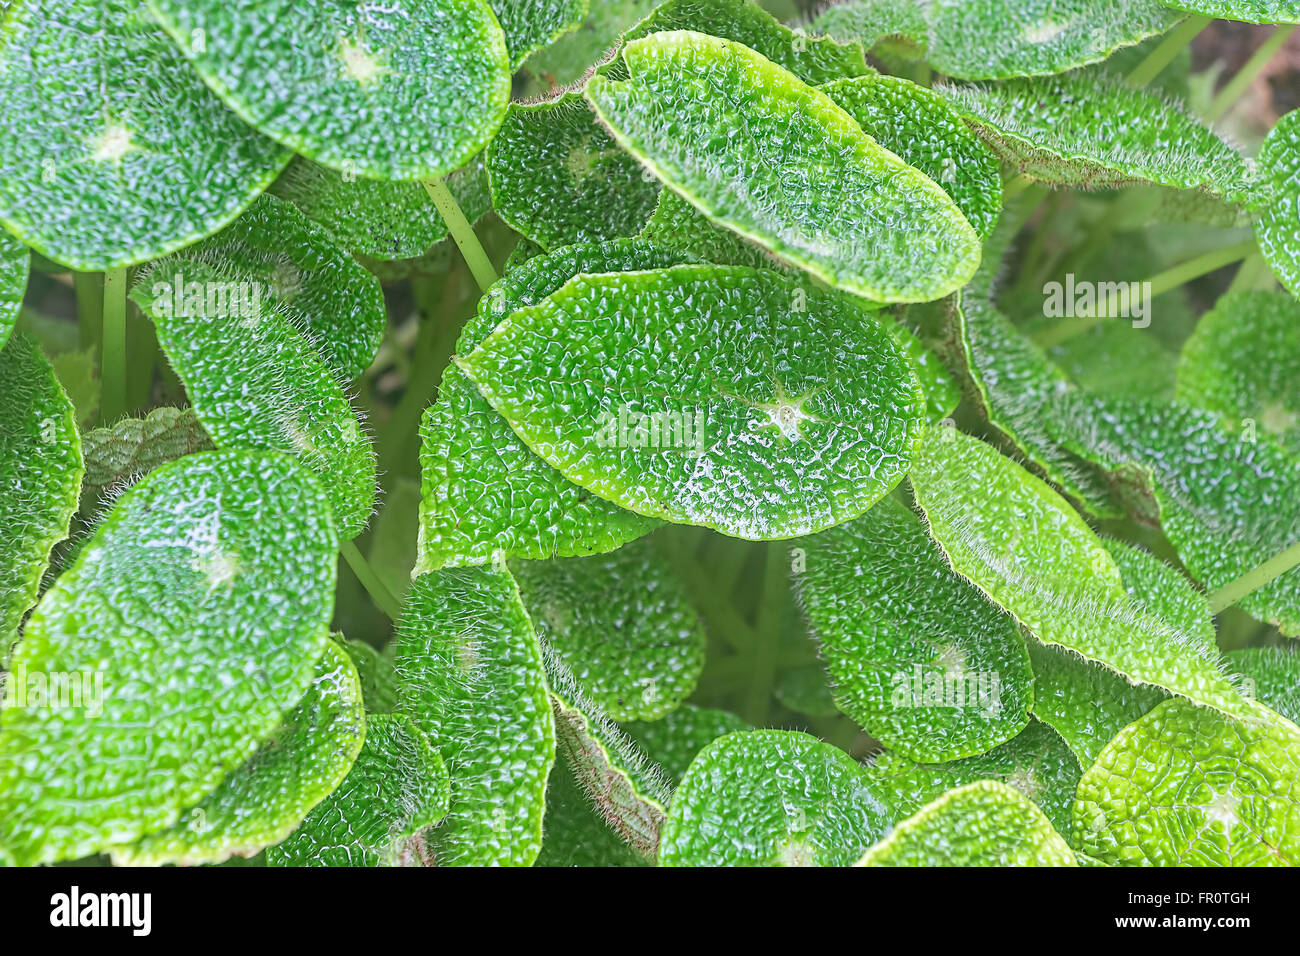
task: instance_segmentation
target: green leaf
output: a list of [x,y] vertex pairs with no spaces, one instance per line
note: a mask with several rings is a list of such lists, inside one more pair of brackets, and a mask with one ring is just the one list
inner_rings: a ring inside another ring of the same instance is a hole
[[939,94],[899,77],[876,75],[836,81],[821,88],[858,123],[863,132],[935,181],[949,194],[981,238],[987,237],[996,225],[1002,209],[1002,185],[1000,164],[995,156]]
[[1300,719],[1300,655],[1288,648],[1269,647],[1239,650],[1226,654],[1229,667],[1243,676],[1243,692],[1294,723]]
[[83,451],[72,404],[34,341],[24,333],[16,333],[0,351],[0,461],[0,561],[0,667],[4,663],[25,614],[37,601],[41,580],[49,562],[51,549],[68,534],[70,519],[76,511],[83,468]]
[[[938,185],[871,139],[827,96],[747,47],[701,34],[685,31],[656,34],[627,44],[622,53],[632,78],[620,82],[598,74],[587,83],[586,96],[618,142],[710,218],[832,285],[877,301],[925,301],[939,298],[968,282],[980,260],[979,238],[954,203]],[[862,210],[862,215],[844,216],[844,209]]]
[[835,702],[826,671],[820,664],[814,663],[788,669],[779,674],[774,687],[774,696],[784,707],[798,714],[815,718],[838,717],[840,710]]
[[[4,848],[16,865],[47,862],[116,849],[177,821],[181,813],[215,789],[226,774],[247,760],[309,688],[326,645],[336,574],[337,538],[324,490],[288,456],[211,451],[161,467],[125,494],[32,614],[14,654],[0,732],[0,809],[6,822]],[[80,691],[80,709],[77,695],[37,693],[60,684]]]
[[161,407],[153,410],[141,419],[123,419],[108,427],[95,429],[85,434],[82,439],[85,462],[85,475],[81,485],[81,512],[90,517],[108,507],[127,488],[162,465],[195,452],[211,450],[212,444],[192,408]]
[[990,603],[978,589],[953,572],[915,514],[892,497],[880,501],[862,517],[797,543],[805,552],[806,571],[797,577],[800,599],[831,676],[838,707],[884,745],[919,761],[940,762],[983,753],[1017,735],[1028,723],[1028,711],[1034,696],[1028,656],[1014,620]]
[[534,866],[541,867],[637,867],[650,865],[651,861],[623,841],[592,808],[590,798],[579,786],[569,767],[557,767],[549,779],[546,798],[544,843]]
[[[535,559],[586,555],[610,551],[652,530],[659,522],[613,505],[570,481],[531,451],[484,399],[461,370],[452,365],[445,371],[438,400],[424,415],[421,435],[422,496],[417,574],[448,566],[488,561],[499,550],[506,556]],[[512,311],[541,302],[577,274],[616,272],[671,266],[684,260],[682,255],[638,241],[619,240],[604,244],[575,246],[534,258],[508,272],[479,301],[477,314],[464,325],[457,346],[458,354],[469,355]]]
[[1011,740],[989,752],[946,763],[926,764],[915,763],[898,754],[887,752],[878,756],[866,769],[883,800],[897,818],[909,816],[947,791],[983,779],[993,779],[1015,789],[1038,806],[1059,830],[1069,832],[1071,811],[1082,769],[1066,742],[1050,726],[1032,719],[1025,730]]
[[772,730],[731,733],[706,746],[690,766],[674,796],[660,846],[660,863],[669,866],[842,866],[851,864],[882,835],[889,823],[887,812],[864,770],[844,752],[805,733]]
[[1224,205],[1252,201],[1251,175],[1244,158],[1217,134],[1160,93],[1126,86],[1118,78],[1077,73],[1053,77],[1010,81],[990,86],[943,87],[942,91],[1004,161],[1036,180],[1086,189],[1100,189],[1149,184],[1177,190],[1195,190]]
[[1300,9],[1293,0],[1161,0],[1165,5],[1172,8],[1214,18],[1260,24],[1289,23],[1300,23]]
[[586,694],[552,648],[543,643],[551,703],[554,710],[557,749],[593,808],[606,825],[638,853],[652,859],[658,850],[671,792],[661,770],[632,743]]
[[1178,367],[1177,398],[1190,404],[1223,415],[1225,427],[1239,435],[1248,421],[1273,436],[1292,454],[1300,453],[1300,303],[1290,296],[1278,292],[1248,291],[1226,294],[1201,319],[1193,335],[1185,342]]
[[920,339],[902,322],[898,321],[887,326],[900,348],[908,358],[926,397],[926,418],[932,424],[941,422],[956,410],[962,399],[960,387],[940,358],[922,343]]
[[1260,149],[1259,160],[1260,179],[1270,190],[1255,228],[1260,251],[1283,286],[1295,296],[1300,298],[1300,110],[1294,110],[1281,118],[1269,133]]
[[27,247],[0,229],[0,349],[4,348],[18,318],[28,281],[30,256]]
[[449,791],[447,769],[441,757],[409,718],[395,714],[371,716],[367,721],[365,741],[343,783],[308,815],[299,828],[283,842],[266,850],[267,865],[292,867],[313,866],[357,867],[428,865],[425,829],[441,820],[448,811]]
[[995,781],[978,781],[949,792],[897,825],[884,840],[872,847],[859,862],[859,866],[1077,866],[1073,852],[1042,812],[1019,792]]
[[824,33],[842,42],[859,42],[864,49],[880,54],[884,50],[872,50],[877,46],[903,49],[917,57],[923,57],[928,39],[928,28],[923,7],[914,0],[849,0],[830,5],[813,20],[811,26],[814,31]]
[[956,569],[1008,611],[1043,643],[1058,645],[1104,665],[1134,681],[1151,684],[1233,715],[1244,715],[1249,709],[1226,676],[1217,653],[1175,623],[1157,616],[1125,594],[1119,569],[1099,538],[1055,491],[988,445],[952,429],[943,429],[924,445],[911,474],[917,502],[925,511],[930,531]]
[[[219,448],[277,449],[293,453],[320,478],[328,491],[342,540],[351,540],[366,527],[377,493],[375,455],[339,382],[308,341],[278,309],[245,292],[250,285],[239,273],[193,261],[177,260],[160,264],[139,282],[130,295],[154,322],[160,343],[185,387],[200,422]],[[205,291],[226,290],[226,300],[211,311],[183,297],[178,308],[174,288],[193,286]]]
[[514,562],[511,567],[539,639],[549,647],[598,709],[613,720],[656,720],[676,708],[692,693],[704,664],[706,639],[702,623],[673,572],[649,541],[632,542],[609,554],[594,557]]
[[598,121],[579,93],[566,93],[554,100],[528,104],[511,103],[501,130],[487,149],[487,168],[494,209],[509,226],[549,250],[575,243],[593,242],[637,234],[653,211],[661,186],[644,171],[635,158],[624,152]]
[[1169,700],[1129,726],[1108,745],[1080,782],[1074,813],[1073,846],[1110,865],[1199,866],[1293,866],[1300,862],[1300,729],[1262,706],[1253,705],[1250,719],[1235,721],[1182,700]]
[[397,674],[403,712],[411,716],[445,758],[451,778],[450,811],[428,840],[438,865],[532,865],[541,847],[546,781],[555,757],[554,724],[538,642],[509,571],[488,567],[443,570],[417,578],[409,592],[397,639]]
[[253,756],[223,779],[218,787],[170,827],[148,835],[137,843],[113,851],[113,864],[154,866],[170,863],[189,865],[220,862],[232,856],[248,857],[286,838],[317,804],[329,796],[347,776],[367,734],[359,676],[343,648],[331,641],[318,664],[312,684],[296,706]]
[[370,644],[360,640],[344,639],[342,643],[357,670],[366,713],[373,714],[385,714],[394,712],[398,709],[400,696],[397,681],[393,645],[389,644],[382,650],[377,650]]
[[592,67],[618,47],[621,34],[655,7],[657,0],[590,0],[590,12],[577,30],[561,37],[551,46],[532,55],[524,64],[524,70],[545,82],[550,89],[576,82]]
[[[385,262],[412,259],[425,254],[437,242],[447,236],[447,228],[422,183],[377,180],[342,173],[298,157],[272,187],[272,193],[292,203],[309,218],[323,227],[341,246],[351,252]],[[471,224],[492,207],[483,162],[478,158],[447,176],[446,185]]]
[[700,750],[720,737],[733,732],[753,729],[743,719],[727,711],[686,704],[657,720],[628,722],[621,729],[656,762],[674,786],[680,783],[691,763]]
[[[773,15],[750,0],[666,0],[624,34],[623,45],[655,33],[675,31],[692,31],[741,44],[814,86],[842,78],[874,73],[867,64],[861,47],[855,44],[841,44],[827,37],[810,37],[779,22]],[[616,79],[627,79],[627,73],[622,62],[616,58],[599,70]]]
[[485,0],[422,0],[417,7],[370,7],[359,17],[354,4],[331,0],[309,6],[289,0],[148,0],[151,7],[202,78],[247,121],[296,152],[331,168],[376,179],[421,179],[441,176],[464,165],[483,148],[499,126],[509,97],[510,73],[505,36]]
[[512,72],[532,53],[545,47],[580,24],[588,14],[588,0],[489,0],[504,33]]
[[681,266],[674,269],[576,277],[537,306],[518,310],[459,365],[527,443],[574,482],[637,513],[713,528],[731,536],[762,540],[813,532],[859,515],[900,481],[921,428],[922,396],[910,367],[887,329],[844,297],[814,289],[774,273],[737,267]]
[[[303,333],[342,380],[353,381],[371,364],[383,340],[387,319],[383,290],[376,278],[359,265],[326,230],[307,218],[291,204],[266,195],[258,199],[237,221],[207,240],[173,258],[196,261],[234,274],[236,279],[256,284],[256,292]],[[188,293],[183,290],[172,290],[173,306]]]
[[247,127],[207,89],[136,0],[28,0],[10,10],[0,60],[0,100],[8,105],[0,128],[0,217],[8,229],[43,255],[78,271],[97,271],[143,262],[194,242],[227,224],[265,188],[290,159],[291,153]]
[[694,206],[670,190],[661,190],[655,210],[640,233],[640,237],[666,248],[675,249],[692,258],[721,265],[740,265],[788,272],[792,270],[764,248],[727,229],[716,224]]

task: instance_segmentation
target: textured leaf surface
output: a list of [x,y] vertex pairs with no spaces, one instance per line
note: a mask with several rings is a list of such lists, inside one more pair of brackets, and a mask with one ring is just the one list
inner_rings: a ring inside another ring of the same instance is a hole
[[252,757],[222,780],[219,786],[169,828],[148,835],[136,844],[113,851],[115,865],[197,864],[219,862],[232,856],[250,856],[288,836],[317,804],[331,794],[347,776],[367,733],[358,673],[343,648],[331,641],[317,666],[314,680],[300,701]]
[[529,54],[543,48],[581,23],[588,13],[588,0],[490,0],[492,8],[505,35],[511,69],[516,69]]
[[869,765],[867,772],[897,819],[909,816],[947,791],[983,779],[995,780],[1015,789],[1036,804],[1060,831],[1070,832],[1071,810],[1082,771],[1077,759],[1060,735],[1043,723],[1033,719],[1022,732],[1011,740],[987,753],[940,764],[915,763],[895,753],[883,753]]
[[1242,202],[1250,195],[1250,175],[1244,159],[1217,134],[1159,93],[1124,86],[1117,78],[1070,74],[1058,77],[1018,80],[978,87],[946,87],[943,91],[1003,159],[1036,180],[1092,189],[1148,184],[1199,191],[1226,202]]
[[459,364],[532,449],[578,484],[637,513],[706,526],[740,538],[771,539],[813,532],[858,515],[899,482],[921,428],[922,396],[910,367],[887,329],[843,297],[813,289],[774,273],[736,267],[684,266],[673,269],[603,276],[578,276],[537,306],[518,311]]
[[635,158],[624,152],[601,125],[579,93],[567,93],[549,102],[510,105],[501,130],[487,149],[487,165],[494,209],[508,225],[548,250],[575,243],[598,241],[637,234],[652,212],[661,186],[646,174]]
[[387,714],[398,710],[400,697],[397,682],[393,645],[389,644],[382,650],[377,650],[370,644],[358,640],[344,639],[343,644],[358,673],[366,714]]
[[267,863],[273,866],[341,866],[422,865],[427,861],[421,831],[439,821],[447,812],[449,790],[446,765],[409,718],[398,715],[378,715],[368,718],[364,743],[343,783],[306,818],[300,827],[284,842],[267,850]]
[[694,689],[704,662],[706,638],[702,623],[673,572],[651,543],[643,540],[626,545],[605,556],[515,562],[511,567],[538,637],[547,645],[598,709],[613,720],[655,720],[677,707]]
[[525,70],[541,79],[551,88],[574,83],[603,58],[612,54],[619,44],[620,35],[655,7],[655,0],[590,0],[589,13],[577,30],[561,37],[551,46],[532,55],[523,66]]
[[640,233],[641,237],[664,247],[678,250],[696,259],[717,264],[738,265],[787,271],[792,270],[761,246],[715,223],[689,202],[670,190],[661,190],[655,210]]
[[979,263],[979,238],[953,202],[936,183],[873,141],[827,96],[743,45],[688,31],[656,34],[627,44],[622,54],[631,78],[621,82],[597,75],[588,82],[585,94],[618,142],[664,181],[710,217],[832,285],[878,301],[924,301],[939,298],[967,282]]
[[334,241],[331,235],[288,203],[266,196],[259,198],[234,224],[178,257],[182,259],[194,258],[235,274],[228,277],[257,283],[261,300],[274,307],[310,340],[342,380],[351,381],[370,365],[382,342],[387,320],[383,292],[379,282]]
[[[624,34],[624,44],[658,32],[693,31],[742,44],[794,74],[808,84],[816,86],[835,80],[874,72],[866,63],[861,48],[854,44],[841,44],[827,37],[810,37],[786,26],[751,0],[666,0]],[[627,73],[623,63],[616,58],[600,70],[619,79],[626,79]]]
[[1115,561],[1094,533],[1057,493],[990,446],[950,428],[923,447],[912,475],[917,500],[928,518],[930,531],[958,572],[968,578],[1045,643],[1059,645],[1109,667],[1135,681],[1154,685],[1231,714],[1245,714],[1245,704],[1224,674],[1218,654],[1172,622],[1163,620],[1127,596]]
[[621,728],[656,762],[674,786],[680,783],[691,763],[700,750],[720,737],[733,732],[753,729],[743,719],[730,712],[686,704],[657,720],[628,722]]
[[52,547],[68,534],[70,519],[76,510],[83,468],[83,453],[73,406],[32,338],[17,332],[0,351],[0,477],[0,607],[0,662],[2,666],[25,613],[35,604]]
[[1281,292],[1236,292],[1223,296],[1201,320],[1183,348],[1178,367],[1177,397],[1189,404],[1222,414],[1226,428],[1240,435],[1246,418],[1278,439],[1292,454],[1300,453],[1300,302]]
[[[453,366],[445,371],[438,401],[424,414],[421,455],[422,489],[418,573],[449,565],[484,562],[499,550],[507,556],[536,559],[558,556],[581,556],[609,551],[652,530],[660,522],[613,505],[570,481],[534,453],[485,400],[461,370]],[[456,351],[466,356],[514,310],[539,303],[577,274],[614,272],[671,266],[684,260],[683,255],[636,241],[620,240],[605,244],[576,246],[534,258],[509,272],[480,299],[477,312],[463,327]]]
[[1033,689],[1028,657],[1016,623],[952,570],[916,515],[892,497],[884,499],[860,518],[801,541],[807,570],[797,578],[801,601],[830,673],[838,706],[885,746],[920,761],[943,761],[983,753],[1017,735],[1027,724]]
[[30,254],[24,245],[0,229],[0,349],[3,349],[16,323],[28,282]]
[[1170,700],[1123,730],[1082,778],[1074,811],[1074,843],[1082,852],[1113,865],[1198,866],[1295,866],[1300,859],[1300,729],[1258,704],[1249,720],[1236,721],[1181,700]]
[[1292,0],[1161,0],[1169,7],[1214,18],[1262,24],[1285,23],[1300,23],[1300,7]]
[[85,473],[81,487],[81,511],[91,515],[117,497],[118,493],[161,465],[195,452],[211,450],[212,444],[191,408],[162,407],[153,410],[141,419],[123,419],[109,427],[94,429],[83,436],[82,441],[85,463]]
[[831,866],[852,864],[882,835],[889,822],[888,812],[862,768],[842,751],[806,734],[773,729],[729,734],[704,748],[690,766],[673,798],[660,849],[660,863],[669,866]]
[[541,846],[546,781],[555,757],[554,724],[538,642],[509,571],[487,567],[443,570],[417,578],[410,589],[397,640],[397,672],[403,712],[411,715],[446,760],[452,784],[449,815],[428,839],[438,865],[532,865]]
[[1244,677],[1242,691],[1294,723],[1300,720],[1300,655],[1288,648],[1253,648],[1231,652],[1227,656],[1230,668]]
[[1256,225],[1256,235],[1260,251],[1281,283],[1295,296],[1300,298],[1300,110],[1295,110],[1282,117],[1268,134],[1260,150],[1259,165],[1261,178],[1272,190],[1263,204],[1262,214]]
[[858,123],[863,132],[935,181],[949,194],[981,237],[989,236],[1003,208],[1000,164],[995,156],[939,94],[900,77],[874,75],[833,82],[821,88]]
[[[422,183],[394,182],[347,175],[298,157],[275,183],[272,192],[296,206],[309,218],[322,226],[347,250],[385,262],[419,257],[428,251],[433,244],[447,235],[447,228]],[[445,177],[448,188],[471,224],[488,211],[491,205],[482,159],[478,159]]]
[[283,450],[294,454],[322,479],[333,505],[340,533],[345,541],[362,532],[369,518],[377,494],[376,459],[355,413],[330,369],[308,342],[279,311],[268,304],[243,300],[212,315],[175,314],[190,310],[166,308],[167,299],[158,292],[172,289],[178,275],[186,282],[225,283],[237,281],[237,275],[193,262],[177,262],[161,265],[133,290],[132,297],[153,319],[160,343],[185,387],[200,422],[218,447]]
[[244,125],[194,74],[141,3],[130,0],[28,0],[10,10],[6,40],[0,53],[0,98],[7,106],[0,136],[0,216],[8,228],[43,255],[77,270],[94,271],[142,262],[194,242],[229,222],[273,180],[292,154]]
[[865,853],[858,866],[1077,866],[1070,847],[1038,808],[1017,791],[995,781],[979,781],[947,793],[897,825],[888,836]]
[[[74,858],[120,846],[173,823],[253,753],[309,687],[326,646],[335,585],[337,538],[324,492],[303,468],[286,456],[212,451],[161,467],[122,497],[68,570],[43,597],[15,650],[0,731],[0,807],[6,820],[4,849],[19,864]],[[31,686],[37,676],[74,678],[83,688],[81,709],[57,706],[75,698],[19,697],[19,675]]]
[[203,79],[247,121],[301,154],[330,167],[379,179],[435,178],[460,167],[484,146],[498,127],[509,96],[509,65],[504,34],[485,0],[413,0],[399,5],[358,8],[352,3],[336,0],[306,6],[293,0],[150,0],[150,4]]

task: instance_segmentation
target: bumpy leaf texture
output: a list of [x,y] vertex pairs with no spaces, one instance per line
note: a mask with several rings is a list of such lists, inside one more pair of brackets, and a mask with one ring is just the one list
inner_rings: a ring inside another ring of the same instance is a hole
[[1300,23],[1300,5],[1292,0],[1161,0],[1169,7],[1214,18],[1262,24],[1283,23]]
[[490,0],[491,6],[504,32],[512,70],[517,69],[528,55],[545,47],[580,24],[588,13],[588,0]]
[[920,761],[946,761],[985,752],[1015,736],[1026,726],[1033,692],[1029,660],[1015,620],[990,603],[980,591],[954,572],[915,514],[892,497],[882,500],[860,518],[800,541],[807,570],[797,577],[800,599],[831,676],[837,706],[888,748]]
[[0,349],[4,348],[17,320],[27,286],[30,256],[27,247],[0,229]]
[[464,165],[483,148],[499,126],[509,97],[510,71],[505,36],[486,0],[414,0],[400,5],[359,7],[345,0],[324,0],[309,6],[289,0],[150,0],[150,5],[198,73],[244,119],[294,151],[334,169],[378,179],[420,179],[440,176]]
[[[275,307],[243,292],[229,294],[231,289],[246,289],[250,284],[235,272],[187,260],[165,262],[149,272],[131,295],[154,322],[160,344],[186,389],[198,418],[218,448],[277,449],[294,454],[323,481],[332,502],[340,534],[347,541],[359,534],[368,523],[377,492],[376,462],[372,448],[338,380],[302,333]],[[206,301],[192,303],[175,291],[193,284],[201,290],[226,289],[227,299],[209,311]]]
[[79,271],[96,271],[139,263],[185,246],[227,224],[267,186],[290,159],[292,153],[246,126],[197,78],[138,0],[24,0],[9,11],[0,59],[0,100],[7,105],[0,137],[0,216],[6,227],[43,255]]
[[949,792],[897,825],[884,840],[872,847],[859,862],[859,866],[1077,866],[1072,850],[1039,808],[1014,789],[994,781],[978,781]]
[[631,77],[621,81],[598,75],[589,80],[585,94],[618,142],[651,169],[655,175],[714,220],[760,244],[784,260],[837,287],[877,301],[923,301],[937,299],[963,285],[972,276],[980,258],[979,237],[942,187],[869,138],[829,97],[742,44],[688,31],[655,34],[625,45],[622,55]]
[[0,351],[0,487],[0,623],[0,666],[4,663],[25,614],[35,604],[52,547],[68,534],[70,518],[76,510],[83,468],[83,453],[73,406],[33,339],[19,332]]
[[673,269],[577,277],[536,306],[517,311],[459,365],[529,446],[576,483],[639,514],[706,526],[737,537],[764,540],[813,532],[859,515],[901,480],[920,432],[924,399],[909,364],[888,330],[845,297],[820,291],[774,273],[737,267],[681,266]]
[[550,46],[532,55],[524,64],[524,69],[551,89],[576,82],[591,68],[616,51],[620,35],[655,7],[655,0],[590,0],[588,15],[574,32],[562,36]]
[[161,407],[150,412],[142,419],[123,419],[108,427],[95,429],[84,435],[82,441],[85,460],[85,474],[81,487],[81,512],[89,517],[100,511],[129,486],[161,465],[194,452],[212,450],[212,444],[192,408]]
[[397,637],[397,670],[402,712],[410,715],[446,760],[452,786],[448,816],[429,836],[429,849],[438,865],[532,865],[540,850],[547,778],[555,758],[555,734],[540,648],[510,572],[489,567],[445,569],[416,579],[410,590]]
[[1284,115],[1269,133],[1260,149],[1259,160],[1261,178],[1269,190],[1262,201],[1263,212],[1255,226],[1259,249],[1280,281],[1293,295],[1300,297],[1300,109]]
[[47,862],[116,849],[175,822],[251,755],[310,686],[329,640],[338,542],[325,492],[304,468],[286,456],[233,451],[196,454],[160,468],[122,497],[69,568],[42,598],[14,652],[0,731],[0,804],[6,824],[3,849],[16,864]]
[[1294,723],[1300,719],[1300,655],[1292,648],[1252,648],[1231,652],[1227,655],[1230,667],[1243,676],[1243,691]]
[[220,862],[232,856],[248,857],[286,838],[318,803],[333,793],[347,776],[367,734],[359,675],[342,647],[331,641],[317,666],[314,680],[300,701],[252,757],[223,779],[220,785],[170,827],[151,833],[135,844],[113,851],[114,865],[158,865],[169,863],[185,865]]
[[1182,700],[1170,700],[1127,727],[1107,747],[1081,780],[1074,812],[1074,845],[1089,855],[1111,865],[1198,866],[1295,866],[1300,859],[1300,728],[1259,704],[1250,718],[1238,721]]

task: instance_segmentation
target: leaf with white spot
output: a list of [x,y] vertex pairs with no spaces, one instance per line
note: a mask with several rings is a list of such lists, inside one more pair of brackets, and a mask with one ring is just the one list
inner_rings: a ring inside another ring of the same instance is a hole
[[396,664],[402,713],[409,715],[446,760],[451,782],[450,808],[445,819],[428,837],[429,847],[439,865],[532,865],[541,847],[546,784],[555,756],[555,729],[539,644],[509,571],[486,567],[446,569],[417,578],[409,591],[397,638]]
[[178,284],[206,289],[246,287],[241,273],[188,260],[169,260],[149,272],[132,292],[132,298],[153,319],[160,344],[185,387],[200,422],[219,448],[276,449],[294,454],[316,473],[328,490],[342,539],[351,540],[367,526],[377,492],[375,455],[340,384],[310,343],[279,310],[253,296],[231,295],[210,314],[206,306],[183,298],[179,306],[171,293]]
[[143,262],[189,244],[223,227],[266,188],[289,160],[292,153],[248,127],[202,84],[140,2],[129,0],[28,0],[10,11],[0,55],[0,100],[8,105],[0,129],[0,220],[29,246],[57,262],[82,271],[104,270]]
[[589,80],[584,93],[617,141],[673,189],[715,221],[743,235],[831,285],[876,301],[929,301],[943,296],[969,281],[980,261],[980,238],[942,187],[867,136],[834,101],[770,60],[738,43],[688,31],[655,34],[626,44],[621,54],[630,76],[622,81],[598,74]]
[[1127,727],[1108,745],[1080,782],[1074,813],[1074,846],[1110,865],[1187,866],[1294,866],[1300,863],[1300,728],[1260,705],[1253,705],[1250,717],[1237,721],[1182,700],[1169,700]]
[[400,5],[367,7],[361,17],[354,4],[333,0],[307,5],[291,0],[149,0],[150,6],[204,81],[250,124],[299,153],[334,169],[378,179],[403,180],[438,177],[464,165],[483,148],[499,126],[509,97],[510,73],[505,36],[486,0],[418,0]]
[[458,364],[530,447],[576,484],[639,514],[713,528],[733,536],[757,540],[790,537],[822,529],[859,515],[902,480],[922,425],[924,399],[909,364],[886,327],[846,298],[764,270],[703,265],[619,274],[578,276],[537,305],[517,311]]
[[[124,494],[73,563],[41,600],[14,651],[0,727],[0,809],[6,822],[0,852],[18,865],[69,859],[116,849],[173,823],[253,754],[308,689],[328,643],[328,620],[333,608],[338,540],[325,492],[303,467],[287,456],[234,451],[201,453],[162,467]],[[60,686],[80,693],[44,693]]]

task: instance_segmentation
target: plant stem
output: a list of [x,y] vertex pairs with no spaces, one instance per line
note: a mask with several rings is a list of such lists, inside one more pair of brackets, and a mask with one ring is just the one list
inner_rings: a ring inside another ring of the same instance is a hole
[[1212,22],[1211,16],[1194,15],[1189,17],[1167,35],[1161,43],[1135,68],[1125,78],[1126,85],[1135,88],[1145,86],[1157,77],[1188,44]]
[[102,341],[101,362],[101,421],[111,424],[123,417],[126,411],[126,303],[127,269],[121,268],[105,272],[103,283]]
[[340,552],[376,606],[394,622],[399,621],[401,614],[401,603],[383,581],[352,541],[345,541],[340,546]]
[[1300,541],[1236,580],[1210,594],[1208,598],[1211,612],[1217,614],[1275,579],[1300,564]]
[[424,180],[424,186],[439,213],[447,224],[450,233],[471,271],[481,291],[486,291],[497,279],[495,269],[460,207],[442,179]]
[[750,682],[746,695],[744,710],[746,718],[758,728],[766,724],[774,687],[782,633],[782,626],[789,601],[789,585],[788,581],[789,561],[788,547],[784,541],[773,541],[766,544],[765,567],[758,616]]
[[1034,184],[1035,180],[1027,174],[1022,173],[1014,177],[1006,182],[1003,187],[1003,201],[1004,205],[1010,200],[1026,189]]
[[1256,251],[1244,260],[1226,291],[1225,294],[1254,289],[1262,275],[1269,269],[1262,255]]
[[99,347],[102,335],[103,277],[100,273],[79,272],[73,274],[74,291],[76,296],[79,335],[78,340],[79,348],[83,350]]
[[1209,122],[1213,123],[1223,116],[1247,89],[1272,58],[1281,48],[1291,34],[1296,28],[1296,24],[1277,25],[1272,33],[1233,77],[1216,95],[1204,117]]
[[[1243,259],[1255,251],[1256,242],[1252,239],[1234,245],[1211,251],[1151,277],[1138,285],[1150,284],[1149,299],[1162,294],[1218,269]],[[1097,314],[1067,323],[1062,323],[1034,337],[1039,347],[1048,348],[1073,339],[1118,313],[1120,292],[1115,290],[1108,298],[1104,306],[1098,304]],[[1130,309],[1138,303],[1130,301]]]

